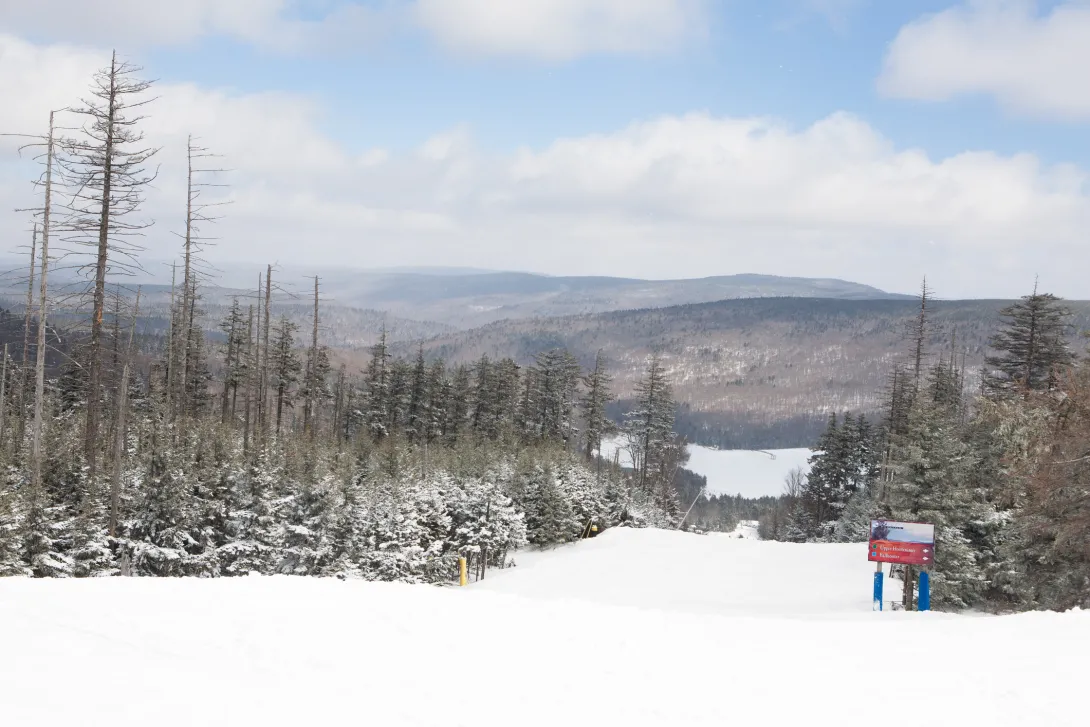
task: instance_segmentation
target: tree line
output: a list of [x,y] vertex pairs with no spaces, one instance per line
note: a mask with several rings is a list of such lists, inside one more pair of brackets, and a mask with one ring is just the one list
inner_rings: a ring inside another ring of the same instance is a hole
[[[760,520],[764,537],[799,542],[856,542],[868,539],[871,518],[930,522],[936,525],[936,555],[932,570],[935,605],[951,609],[986,608],[999,611],[1090,606],[1090,497],[1085,486],[1090,470],[1090,362],[1070,347],[1070,311],[1060,298],[1036,290],[1001,311],[998,329],[990,341],[992,352],[977,375],[968,371],[954,335],[949,346],[928,364],[929,292],[925,285],[907,356],[891,373],[881,426],[874,427],[861,416],[832,417],[812,459],[810,476],[793,475],[780,502]],[[914,593],[907,578],[903,602],[911,609]]]

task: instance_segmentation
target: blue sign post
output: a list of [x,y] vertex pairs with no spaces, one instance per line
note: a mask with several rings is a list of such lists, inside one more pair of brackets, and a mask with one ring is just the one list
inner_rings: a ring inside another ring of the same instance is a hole
[[882,611],[883,589],[884,573],[880,562],[874,575],[873,586],[873,603],[872,610],[878,611]]
[[918,611],[930,611],[930,580],[928,571],[921,571],[919,575],[919,584]]

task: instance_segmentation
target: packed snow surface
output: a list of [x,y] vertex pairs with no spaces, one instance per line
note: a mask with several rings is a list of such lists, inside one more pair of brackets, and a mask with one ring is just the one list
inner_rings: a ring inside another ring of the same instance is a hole
[[0,725],[51,727],[355,725],[499,726],[522,725],[775,725],[838,726],[889,722],[890,709],[907,710],[901,723],[940,726],[1086,725],[1084,645],[1090,644],[1090,613],[973,617],[870,610],[871,575],[864,545],[797,545],[659,531],[609,530],[593,540],[544,552],[521,554],[516,568],[490,572],[484,581],[463,589],[297,578],[190,579],[0,580]]
[[[689,461],[685,466],[688,470],[706,477],[708,494],[725,495],[741,495],[747,498],[755,498],[765,496],[777,496],[783,493],[786,478],[793,469],[801,469],[804,475],[809,472],[810,467],[807,460],[814,452],[805,448],[769,450],[723,450],[697,445],[688,445]],[[626,445],[622,439],[611,439],[603,442],[602,448],[603,456],[610,460],[619,449],[621,464],[631,466],[631,458],[626,449]]]

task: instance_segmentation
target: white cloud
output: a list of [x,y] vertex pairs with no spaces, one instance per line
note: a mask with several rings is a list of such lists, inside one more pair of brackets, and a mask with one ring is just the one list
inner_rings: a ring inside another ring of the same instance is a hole
[[448,48],[475,55],[527,55],[549,60],[567,60],[590,53],[617,53],[659,51],[675,47],[678,43],[701,33],[704,17],[704,0],[520,0],[516,2],[497,2],[493,0],[418,0],[413,12],[418,23]]
[[249,41],[272,37],[283,33],[282,14],[287,8],[287,0],[187,0],[183,2],[157,2],[139,0],[0,0],[0,30],[54,38],[77,39],[90,43],[122,43],[148,45],[183,43],[205,35],[226,35]]
[[[150,253],[162,258],[176,249],[182,213],[185,135],[192,133],[225,158],[233,203],[215,232],[223,241],[214,256],[260,264],[274,260],[362,267],[422,263],[533,269],[549,272],[673,277],[753,272],[852,278],[898,290],[911,290],[926,272],[945,295],[1015,295],[1025,290],[1035,272],[1057,294],[1080,295],[1088,255],[1084,231],[1090,227],[1090,192],[1085,171],[1071,166],[1045,166],[1032,155],[1002,156],[984,150],[935,160],[920,150],[900,149],[859,118],[839,113],[802,130],[762,118],[725,118],[696,114],[643,121],[612,133],[569,138],[505,157],[481,152],[465,128],[441,132],[408,153],[346,148],[320,132],[324,111],[316,100],[292,94],[239,94],[187,85],[160,84],[145,127],[150,141],[163,146],[162,173],[143,211],[158,222],[146,238]],[[0,106],[0,130],[41,130],[48,112],[80,95],[105,53],[60,47],[43,48],[0,35],[0,97],[17,100]],[[0,211],[33,204],[32,171],[16,160],[11,142],[0,142]],[[0,212],[0,236],[12,247],[24,241],[25,217]]]
[[670,49],[702,32],[704,0],[387,0],[376,5],[353,0],[187,0],[183,2],[152,2],[141,0],[0,0],[0,32],[105,45],[119,44],[128,49],[187,43],[208,36],[221,36],[280,52],[357,50],[412,30],[422,30],[446,48],[466,54],[524,56],[560,62],[588,54],[649,52]]
[[945,100],[964,94],[986,94],[994,96],[1000,103],[1019,112],[1071,120],[1090,120],[1090,85],[1086,81],[1086,69],[1090,67],[1090,4],[1084,1],[1061,3],[1045,15],[1039,15],[1035,3],[1028,0],[973,0],[967,4],[928,16],[903,27],[889,48],[877,87],[887,96],[928,100]]

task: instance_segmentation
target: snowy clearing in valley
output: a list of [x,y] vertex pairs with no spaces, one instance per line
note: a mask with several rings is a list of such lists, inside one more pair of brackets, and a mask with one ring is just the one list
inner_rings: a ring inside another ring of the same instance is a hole
[[1084,725],[1083,650],[1071,645],[1090,642],[1090,613],[1033,613],[1002,618],[870,611],[871,570],[864,545],[797,545],[673,532],[613,529],[593,540],[518,557],[519,565],[464,589],[300,578],[0,580],[0,696],[4,724],[43,727],[95,726],[402,725],[626,725],[863,725],[890,711],[907,683],[911,690],[909,721],[932,726]]
[[[808,458],[813,454],[812,450],[804,448],[769,450],[723,450],[690,444],[688,448],[690,458],[685,468],[707,478],[709,495],[741,495],[747,498],[756,498],[766,496],[777,496],[783,494],[785,481],[789,473],[799,467],[805,474],[809,472]],[[602,451],[606,459],[611,459],[619,448],[621,465],[631,466],[631,458],[625,448],[625,443],[619,439],[603,440]]]

